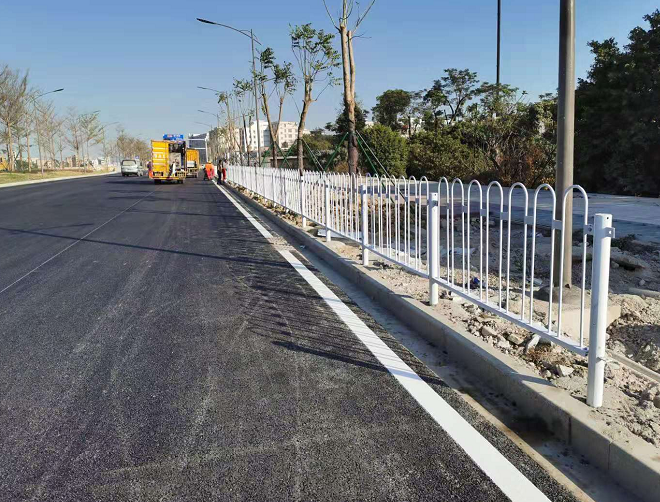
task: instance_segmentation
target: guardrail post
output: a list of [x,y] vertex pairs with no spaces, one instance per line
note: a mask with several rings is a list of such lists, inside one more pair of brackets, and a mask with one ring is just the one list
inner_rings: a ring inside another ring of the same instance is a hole
[[361,237],[362,245],[362,266],[369,266],[368,234],[368,205],[367,188],[364,184],[360,186],[361,204],[361,219],[362,239]]
[[283,178],[283,206],[286,214],[287,213],[288,215],[288,210],[287,185],[287,177],[286,172]]
[[307,226],[307,220],[305,216],[305,205],[304,176],[300,176],[300,184],[299,182],[300,190],[300,213],[302,217],[302,227],[304,230]]
[[272,195],[271,199],[273,203],[273,207],[275,205],[276,201],[276,194],[275,175],[275,169],[271,170],[271,195]]
[[427,252],[429,279],[429,302],[431,306],[437,305],[439,297],[439,286],[433,279],[437,277],[439,272],[439,220],[438,193],[434,192],[427,195],[427,220],[429,228],[429,235],[427,245]]
[[331,242],[331,232],[330,228],[331,222],[330,218],[331,214],[330,187],[327,178],[324,178],[324,216],[326,231],[326,242]]
[[612,226],[612,215],[606,214],[598,214],[594,215],[593,230],[592,286],[590,318],[588,365],[588,376],[587,405],[597,408],[602,406],[603,402],[604,378],[606,359],[605,349],[607,318],[610,258],[611,239],[614,233]]

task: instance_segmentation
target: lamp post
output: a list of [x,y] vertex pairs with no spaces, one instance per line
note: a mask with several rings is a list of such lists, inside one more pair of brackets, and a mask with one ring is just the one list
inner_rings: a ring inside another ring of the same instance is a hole
[[[202,110],[198,110],[198,112],[199,112],[216,116],[217,122],[217,127],[218,137],[219,139],[220,121],[220,114],[218,114]],[[219,149],[219,144],[218,146],[218,151]]]
[[[212,159],[219,155],[219,148],[216,149],[218,150],[216,153],[215,149],[212,148],[213,151],[211,152],[213,155],[209,157],[207,154],[207,162],[209,158]],[[209,127],[211,132],[213,131],[213,127],[211,124],[199,122],[197,121],[194,123],[202,125]],[[210,131],[208,134],[210,135]]]
[[36,111],[37,107],[36,100],[43,96],[54,93],[63,91],[65,88],[61,88],[54,90],[43,93],[32,98],[33,106],[33,111],[35,126],[37,133],[38,139],[39,165],[42,177],[44,176],[43,162],[41,148],[41,142],[39,125],[37,120]]
[[251,40],[252,54],[253,78],[253,87],[255,102],[255,108],[257,132],[257,143],[258,147],[257,152],[257,159],[259,159],[261,147],[259,112],[259,106],[256,82],[255,48],[254,46],[255,42],[261,45],[261,43],[255,37],[252,29],[250,29],[248,35],[248,30],[241,30],[224,24],[218,23],[204,19],[197,18],[198,21],[207,24],[224,27],[240,33],[245,36],[249,37]]
[[499,93],[500,79],[500,73],[501,51],[501,0],[497,0],[497,52],[496,75],[496,84]]
[[[233,119],[230,106],[229,100],[227,97],[224,101],[226,107],[227,119],[227,148],[230,156],[234,150],[234,142],[236,141],[234,133],[234,128]],[[216,89],[200,86],[196,86],[200,89],[207,90],[214,92],[219,98],[223,92]]]
[[[562,220],[566,234],[564,249],[559,242],[555,250],[555,273],[554,284],[560,287],[571,286],[572,265],[572,229],[573,197],[572,192],[567,198],[565,211],[562,210],[564,193],[573,183],[574,138],[575,108],[575,0],[560,0],[560,21],[558,91],[558,121],[557,140],[556,191],[557,200],[556,220]],[[564,262],[563,277],[559,276],[559,265],[563,255]]]

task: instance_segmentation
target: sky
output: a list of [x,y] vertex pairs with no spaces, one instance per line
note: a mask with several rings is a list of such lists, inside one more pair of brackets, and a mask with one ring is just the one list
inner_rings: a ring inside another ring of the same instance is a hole
[[[216,118],[196,110],[218,111],[215,95],[196,86],[230,90],[234,78],[250,77],[251,54],[250,39],[228,29],[202,24],[194,20],[197,16],[244,29],[252,28],[263,46],[272,47],[278,60],[295,62],[290,46],[290,25],[310,23],[329,32],[334,30],[321,0],[195,0],[112,0],[0,0],[3,19],[0,40],[0,63],[30,72],[31,83],[46,91],[62,87],[66,90],[50,97],[62,114],[71,105],[83,113],[99,110],[103,123],[118,122],[129,132],[145,140],[162,137],[164,133],[204,132],[210,128],[197,122],[215,125]],[[449,68],[467,68],[477,72],[481,81],[495,82],[497,0],[378,0],[359,30],[364,36],[354,41],[357,98],[370,110],[383,90],[399,88],[412,91],[427,88]],[[559,0],[502,0],[502,82],[527,91],[532,98],[557,89]],[[577,0],[576,75],[584,78],[593,60],[586,42],[614,37],[621,45],[625,45],[629,31],[645,23],[642,18],[658,7],[657,0]],[[325,91],[309,110],[307,129],[321,127],[336,117],[341,101],[341,85]],[[301,92],[285,103],[284,120],[297,121]],[[326,0],[333,15],[339,10],[341,0]]]

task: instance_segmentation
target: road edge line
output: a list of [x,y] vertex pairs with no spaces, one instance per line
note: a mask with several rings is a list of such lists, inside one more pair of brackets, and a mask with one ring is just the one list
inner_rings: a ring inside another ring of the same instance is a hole
[[485,381],[521,409],[527,416],[541,419],[551,432],[563,440],[594,465],[607,474],[622,487],[646,502],[655,502],[660,489],[660,468],[658,450],[640,438],[633,435],[628,442],[610,439],[605,423],[597,423],[590,417],[593,410],[575,399],[568,392],[554,386],[512,358],[496,350],[470,334],[460,326],[436,313],[431,308],[412,298],[396,294],[365,268],[339,255],[301,229],[284,220],[244,194],[229,185],[230,192],[270,223],[302,244],[346,279],[353,283],[403,323],[428,340],[436,344],[475,376]]
[[[288,250],[277,250],[292,267],[316,292],[344,324],[403,388],[430,416],[470,458],[481,471],[513,502],[550,502],[549,498],[523,474],[492,444],[471,425],[407,364],[390,348],[334,293],[312,272]],[[222,186],[217,186],[262,234],[267,232],[258,220],[251,215]]]

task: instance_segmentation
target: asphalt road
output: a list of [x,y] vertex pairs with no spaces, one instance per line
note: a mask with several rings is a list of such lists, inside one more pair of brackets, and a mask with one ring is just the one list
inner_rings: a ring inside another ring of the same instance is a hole
[[[507,500],[501,491],[377,360],[317,293],[214,185],[197,179],[182,185],[154,185],[147,179],[109,177],[0,189],[0,500],[114,501],[303,500],[401,500],[484,501]],[[572,496],[468,405],[326,279],[319,277],[356,315],[552,501],[574,500]],[[298,256],[318,276],[313,266]]]

